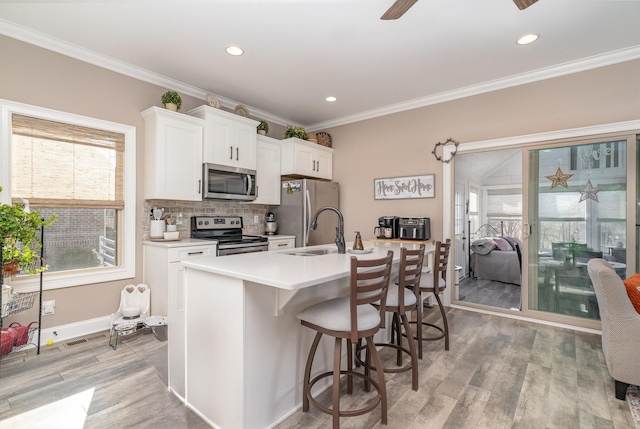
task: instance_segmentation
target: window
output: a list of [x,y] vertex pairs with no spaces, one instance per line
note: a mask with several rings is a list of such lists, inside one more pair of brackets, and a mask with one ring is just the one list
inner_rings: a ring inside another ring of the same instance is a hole
[[27,199],[31,208],[41,211],[45,215],[57,213],[57,222],[45,229],[44,256],[51,269],[45,274],[49,288],[129,278],[134,276],[135,226],[135,131],[133,127],[8,102],[3,104],[3,129],[11,129],[10,133],[3,134],[2,145],[3,161],[2,187],[11,190],[11,202]]
[[486,190],[486,215],[487,223],[500,232],[502,236],[522,238],[522,190],[519,188],[491,188]]

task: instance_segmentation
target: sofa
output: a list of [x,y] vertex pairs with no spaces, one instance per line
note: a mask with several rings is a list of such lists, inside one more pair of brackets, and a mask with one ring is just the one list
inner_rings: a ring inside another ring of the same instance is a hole
[[627,388],[631,385],[640,386],[640,315],[634,307],[629,297],[625,286],[622,280],[605,259],[591,259],[586,266],[596,294],[602,325],[602,346],[608,370],[611,376],[615,381],[615,395],[617,399],[625,400]]

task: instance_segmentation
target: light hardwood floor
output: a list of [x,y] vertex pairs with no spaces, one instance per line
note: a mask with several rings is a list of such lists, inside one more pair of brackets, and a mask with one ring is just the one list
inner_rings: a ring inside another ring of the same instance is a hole
[[[411,390],[409,372],[386,376],[389,398],[389,428],[491,428],[634,428],[627,402],[615,400],[612,381],[606,369],[599,336],[450,308],[451,348],[446,352],[442,341],[426,343],[426,354],[420,363],[420,389],[416,392]],[[108,346],[108,338],[103,336],[75,346],[60,344],[43,348],[41,356],[23,352],[8,356],[0,362],[0,428],[61,428],[68,429],[91,428],[203,428],[208,426],[167,392],[162,375],[166,366],[166,344],[149,335],[137,333],[127,338],[115,351]],[[331,417],[312,408],[308,413],[298,411],[278,425],[277,429],[296,428],[322,429],[331,427]],[[342,428],[381,428],[379,407],[368,415],[341,419]],[[354,395],[344,395],[343,406],[363,404],[371,398],[371,394],[365,394],[360,383],[355,384]],[[424,315],[427,319],[438,320],[432,308]],[[388,362],[394,360],[393,354],[383,350],[382,354]]]

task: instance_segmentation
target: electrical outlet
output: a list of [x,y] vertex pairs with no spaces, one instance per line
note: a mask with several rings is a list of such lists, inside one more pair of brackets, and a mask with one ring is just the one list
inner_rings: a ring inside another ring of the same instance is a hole
[[50,300],[52,301],[43,301],[42,306],[42,315],[44,316],[49,315],[53,315],[55,312],[55,300]]
[[259,215],[254,215],[254,224],[258,224],[259,222]]
[[182,212],[179,212],[177,216],[176,225],[182,225],[183,223],[183,216]]

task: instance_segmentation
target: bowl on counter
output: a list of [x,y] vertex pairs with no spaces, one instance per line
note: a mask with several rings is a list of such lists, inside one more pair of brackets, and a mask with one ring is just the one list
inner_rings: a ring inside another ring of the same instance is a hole
[[179,238],[179,232],[177,231],[168,231],[163,233],[163,236],[165,240],[175,239]]

